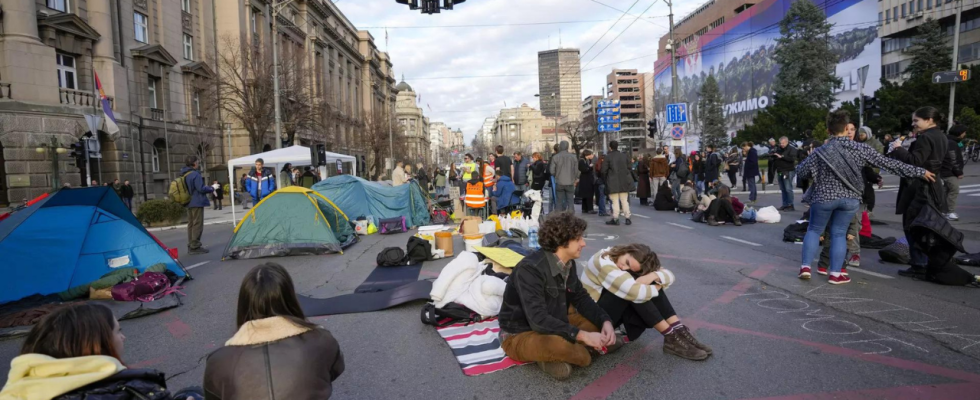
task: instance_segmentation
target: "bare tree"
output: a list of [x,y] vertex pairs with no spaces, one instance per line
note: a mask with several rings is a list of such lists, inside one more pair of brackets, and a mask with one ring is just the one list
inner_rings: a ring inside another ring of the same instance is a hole
[[593,125],[587,121],[571,121],[561,125],[568,134],[571,145],[577,156],[579,156],[582,150],[594,148],[599,141],[599,134],[595,129]]
[[[377,180],[386,175],[384,160],[389,154],[390,148],[390,140],[396,143],[404,143],[404,128],[388,113],[383,110],[375,110],[364,122],[361,130],[363,133],[360,138],[363,145],[374,160],[369,168],[370,175],[372,180]],[[389,125],[390,127],[391,136],[389,136]]]
[[280,56],[280,88],[281,92],[280,111],[285,144],[290,145],[295,143],[297,133],[306,133],[311,136],[316,132],[322,131],[332,119],[332,108],[326,100],[316,95],[316,81],[311,78],[313,69],[305,61],[305,57],[297,50]]
[[471,142],[471,153],[476,157],[485,157],[491,153],[492,147],[494,147],[492,143],[487,143],[483,141],[482,135],[477,135]]
[[248,133],[251,153],[261,152],[266,136],[274,124],[274,89],[272,77],[273,66],[271,54],[265,46],[249,44],[231,36],[223,36],[221,50],[216,56],[217,60],[212,64],[217,66],[220,77],[216,97],[220,99],[219,106],[228,119],[237,120]]

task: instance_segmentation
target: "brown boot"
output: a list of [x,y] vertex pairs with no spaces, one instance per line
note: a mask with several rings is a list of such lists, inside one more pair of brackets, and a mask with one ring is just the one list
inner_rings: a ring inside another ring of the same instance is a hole
[[675,332],[664,336],[664,342],[663,351],[685,359],[698,361],[707,359],[709,355],[704,351],[694,346],[682,337],[682,335],[675,331]]
[[708,216],[706,221],[709,226],[718,226],[719,224],[714,216]]
[[685,326],[677,330],[677,332],[683,338],[695,347],[702,350],[709,355],[709,356],[713,354],[712,350],[709,346],[705,345],[697,340],[686,326]]
[[539,367],[545,372],[557,380],[562,381],[568,379],[570,376],[572,369],[571,365],[569,363],[561,362],[538,362]]

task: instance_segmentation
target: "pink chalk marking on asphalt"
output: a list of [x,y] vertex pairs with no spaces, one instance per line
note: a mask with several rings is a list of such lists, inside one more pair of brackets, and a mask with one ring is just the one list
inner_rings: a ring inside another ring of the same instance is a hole
[[181,339],[191,334],[193,329],[174,314],[174,319],[166,324],[168,330],[175,339]]
[[717,304],[729,304],[741,295],[745,293],[755,282],[755,279],[761,279],[770,273],[775,267],[771,265],[764,265],[751,272],[748,277],[743,279],[733,287],[711,302],[707,304],[693,314],[691,315],[697,315],[711,306]]
[[127,367],[135,369],[144,368],[148,368],[160,364],[167,359],[166,355],[161,357],[159,357],[138,362],[138,363],[128,365]]
[[436,279],[439,275],[439,273],[434,271],[428,271],[424,270],[420,272],[420,275],[431,277],[436,277]]
[[877,399],[900,400],[941,400],[956,399],[961,400],[980,399],[980,385],[973,383],[954,383],[952,384],[923,385],[886,388],[804,394],[748,399],[743,400],[860,400]]

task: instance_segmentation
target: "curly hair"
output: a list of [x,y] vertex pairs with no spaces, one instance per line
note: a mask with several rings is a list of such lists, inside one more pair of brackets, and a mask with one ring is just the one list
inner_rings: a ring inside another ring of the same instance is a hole
[[658,255],[650,249],[647,245],[636,243],[614,246],[605,254],[614,262],[618,262],[619,258],[625,254],[629,254],[640,264],[641,270],[634,275],[642,276],[661,269],[661,264]]
[[572,212],[560,212],[553,215],[549,215],[541,225],[539,232],[539,244],[543,250],[554,253],[561,247],[566,247],[570,241],[582,238],[587,228],[587,222],[584,220],[575,216]]

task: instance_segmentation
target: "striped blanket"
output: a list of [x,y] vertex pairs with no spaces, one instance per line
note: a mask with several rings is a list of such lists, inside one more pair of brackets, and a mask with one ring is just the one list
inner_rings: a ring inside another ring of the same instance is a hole
[[455,324],[440,328],[436,328],[438,332],[447,342],[466,376],[473,376],[490,373],[509,368],[518,365],[524,364],[507,357],[501,347],[501,343],[499,339],[499,324],[496,318],[491,318],[478,323],[464,324]]

